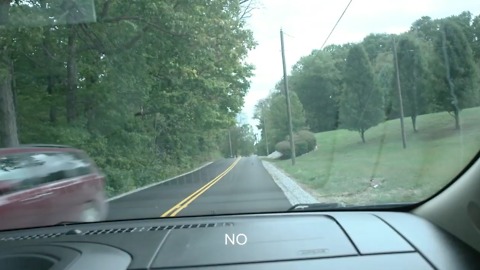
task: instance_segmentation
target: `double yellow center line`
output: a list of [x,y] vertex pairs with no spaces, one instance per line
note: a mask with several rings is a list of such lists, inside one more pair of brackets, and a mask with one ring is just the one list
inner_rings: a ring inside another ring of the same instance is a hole
[[212,186],[224,177],[227,173],[233,169],[235,165],[239,162],[241,158],[237,158],[228,168],[210,181],[199,189],[191,194],[183,200],[161,215],[161,217],[172,217],[176,216],[179,212],[185,208],[192,202]]

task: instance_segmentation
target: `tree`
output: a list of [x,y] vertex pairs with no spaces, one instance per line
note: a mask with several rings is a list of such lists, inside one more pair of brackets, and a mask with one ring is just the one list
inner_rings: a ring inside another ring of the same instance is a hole
[[9,1],[3,1],[0,4],[2,10],[0,14],[2,19],[0,27],[0,108],[0,147],[12,147],[18,145],[19,141],[18,138],[15,106],[14,93],[15,89],[12,89],[13,65],[11,57],[11,52],[15,46],[15,43],[11,32],[7,28],[10,22],[9,16],[10,10]]
[[[417,43],[411,35],[402,35],[398,42],[397,55],[400,79],[402,92],[404,115],[411,117],[414,132],[417,132],[416,118],[420,114],[426,112],[427,101],[425,92],[427,85],[428,77],[430,73],[426,70],[422,48]],[[392,83],[394,86],[396,82],[396,78],[392,78]],[[398,107],[398,102],[393,103]]]
[[384,107],[386,119],[393,119],[398,117],[398,113],[396,109],[393,105],[396,99],[392,92],[394,88],[392,84],[392,80],[396,77],[394,77],[393,52],[384,52],[377,54],[375,61],[371,64],[374,71],[375,83],[376,86],[382,94],[384,99]]
[[[346,64],[346,60],[348,53],[350,49],[354,44],[352,43],[345,43],[347,44],[337,45],[329,45],[325,47],[323,51],[328,52],[332,57],[334,61],[336,69],[338,70],[341,75],[345,70]],[[339,82],[339,86],[341,86],[341,79]]]
[[251,126],[246,124],[245,124],[241,126],[241,139],[239,149],[239,154],[243,156],[248,156],[255,153],[255,141],[256,140],[255,135]]
[[376,60],[378,55],[384,53],[390,53],[391,51],[391,34],[369,34],[369,35],[365,37],[361,43],[365,50],[371,63],[375,63]]
[[251,126],[247,124],[237,125],[228,130],[230,131],[229,138],[225,140],[224,147],[222,147],[222,151],[225,156],[230,156],[230,142],[232,147],[232,152],[234,156],[248,156],[254,153],[255,148],[254,147],[255,141],[255,137]]
[[346,68],[344,76],[345,85],[340,100],[340,125],[349,130],[358,131],[361,137],[363,143],[365,143],[365,131],[381,122],[384,119],[383,98],[382,94],[376,86],[374,80],[373,70],[367,55],[365,51],[361,45],[355,45],[350,49],[346,63]]
[[397,88],[392,86],[392,79],[395,78],[394,74],[393,63],[392,40],[393,34],[380,33],[382,34],[369,34],[362,40],[361,44],[364,48],[368,56],[374,72],[375,84],[379,89],[383,95],[385,112],[386,119],[392,119],[397,118],[399,114],[398,109],[393,106],[397,95],[391,92]]
[[472,25],[474,18],[473,14],[469,11],[465,11],[457,15],[448,17],[443,20],[448,20],[456,23],[457,25],[462,31],[467,41],[471,47],[475,45],[478,41],[475,38],[475,29]]
[[432,18],[428,16],[424,16],[419,19],[413,23],[410,29],[410,32],[415,33],[416,36],[421,39],[427,42],[433,42],[437,35],[438,31],[438,21],[430,19]]
[[292,70],[292,76],[288,79],[292,89],[297,95],[302,104],[305,111],[306,122],[308,126],[312,131],[316,132],[332,130],[337,128],[338,116],[337,96],[340,77],[339,71],[337,69],[333,57],[329,52],[319,51],[313,51],[310,55],[302,58],[296,63]]
[[14,94],[11,87],[12,81],[11,67],[9,64],[9,60],[6,56],[0,64],[0,147],[12,147],[17,146],[19,142],[17,132],[16,119],[16,115],[14,101]]
[[260,130],[260,139],[256,146],[257,154],[262,155],[267,155],[274,151],[275,142],[270,138],[269,138],[271,130],[270,129],[272,126],[270,119],[268,117],[270,108],[271,98],[271,94],[269,96],[257,102],[255,106],[254,113],[254,117],[252,117],[258,121],[257,129]]
[[[267,138],[269,151],[272,152],[278,142],[284,140],[289,134],[289,130],[287,117],[286,102],[285,96],[281,90],[277,89],[266,98],[258,102],[255,107],[254,118],[259,121],[257,127],[261,132],[262,137],[260,141],[257,145],[257,152],[260,154],[268,154],[266,150]],[[296,93],[290,90],[290,97],[292,117],[292,122],[293,132],[296,132],[305,128],[306,125],[305,114],[303,107]],[[281,82],[276,85],[280,86]]]
[[437,99],[440,107],[453,114],[455,121],[455,129],[460,129],[460,120],[459,116],[462,109],[478,105],[479,98],[478,93],[478,69],[475,64],[472,50],[462,30],[454,20],[447,19],[441,22],[440,32],[436,40],[435,46],[436,52],[441,60],[439,65],[436,70],[438,78],[443,78],[440,86],[436,92]]
[[474,36],[474,38],[477,42],[473,43],[472,46],[472,50],[474,54],[475,60],[478,66],[480,63],[480,44],[478,41],[480,40],[480,15],[477,15],[473,20],[471,25]]
[[[272,95],[271,103],[267,112],[267,117],[269,120],[270,131],[269,134],[269,138],[275,143],[285,139],[285,137],[289,135],[289,129],[287,117],[286,100],[284,94],[280,92],[277,92]],[[294,133],[300,130],[305,128],[306,123],[304,110],[302,105],[298,97],[295,92],[291,91],[290,94],[291,109],[292,119],[292,128]]]

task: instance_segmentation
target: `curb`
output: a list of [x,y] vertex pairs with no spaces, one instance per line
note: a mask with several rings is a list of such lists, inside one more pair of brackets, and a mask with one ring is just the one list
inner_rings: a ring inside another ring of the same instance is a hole
[[[266,161],[262,161],[264,167],[267,171],[272,177],[275,182],[280,188],[283,192],[289,201],[292,205],[310,203],[319,203],[313,196],[298,185],[295,180],[294,180],[281,170],[271,163]],[[281,179],[277,176],[282,175]]]
[[189,174],[204,168],[205,167],[213,163],[214,162],[209,162],[193,170],[170,178],[162,181],[150,184],[146,186],[141,187],[136,189],[113,197],[106,200],[107,202],[111,202],[112,201],[126,196],[146,189],[172,180]]

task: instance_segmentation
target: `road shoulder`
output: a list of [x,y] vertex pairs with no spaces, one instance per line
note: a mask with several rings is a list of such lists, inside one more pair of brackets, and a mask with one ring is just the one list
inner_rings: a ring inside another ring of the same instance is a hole
[[262,164],[267,171],[272,177],[275,182],[280,188],[284,193],[287,198],[292,205],[303,203],[317,203],[318,201],[311,194],[306,191],[294,180],[281,170],[268,161],[262,160]]

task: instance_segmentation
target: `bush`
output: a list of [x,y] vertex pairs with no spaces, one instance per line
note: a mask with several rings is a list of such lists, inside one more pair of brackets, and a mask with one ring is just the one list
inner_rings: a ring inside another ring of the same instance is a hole
[[[294,134],[295,152],[296,156],[299,156],[314,150],[317,144],[315,136],[312,132],[306,130],[302,130]],[[277,151],[282,153],[284,158],[289,158],[291,155],[290,143],[289,142],[290,138],[288,135],[285,140],[277,144],[275,148]]]
[[[288,141],[282,141],[278,143],[277,143],[275,147],[275,150],[281,153],[282,153],[282,159],[289,158],[291,157],[291,151],[290,142]],[[299,138],[300,137],[295,137],[294,139],[296,156],[298,156],[306,153],[309,152],[308,147],[308,145],[306,141]]]
[[307,152],[314,150],[317,144],[317,142],[314,133],[311,132],[306,130],[301,130],[296,134],[299,138],[300,139],[306,141],[307,145]]
[[275,150],[281,153],[282,153],[282,159],[291,157],[291,152],[290,143],[287,141],[281,141],[275,145]]
[[296,155],[297,156],[304,154],[308,152],[309,152],[308,147],[308,142],[296,136],[294,136],[295,149]]

